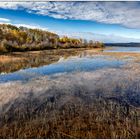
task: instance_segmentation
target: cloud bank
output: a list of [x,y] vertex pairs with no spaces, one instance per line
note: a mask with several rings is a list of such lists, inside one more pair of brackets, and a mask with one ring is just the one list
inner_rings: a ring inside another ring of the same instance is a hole
[[66,19],[85,20],[95,21],[103,23],[112,24],[119,24],[126,27],[131,28],[140,28],[140,15],[139,17],[140,9],[140,2],[133,2],[4,2],[0,3],[0,8],[9,9],[15,9],[13,10],[20,9],[26,9],[28,13],[29,12],[37,14],[45,15],[56,18]]
[[10,22],[10,20],[6,18],[0,18],[0,21],[3,22]]
[[6,18],[1,18],[0,16],[0,24],[10,24],[11,20]]
[[140,42],[140,39],[136,39],[132,37],[133,38],[129,37],[126,37],[120,36],[113,34],[108,35],[104,34],[100,34],[89,32],[67,32],[57,31],[55,32],[61,36],[65,36],[65,35],[69,37],[76,38],[83,38],[89,40],[100,41],[106,43],[123,43],[136,42]]

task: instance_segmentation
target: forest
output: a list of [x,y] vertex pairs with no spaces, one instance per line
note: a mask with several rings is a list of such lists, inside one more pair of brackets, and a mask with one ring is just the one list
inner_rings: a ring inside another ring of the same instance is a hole
[[100,48],[104,47],[104,44],[101,42],[90,40],[88,41],[84,39],[80,39],[72,38],[65,36],[61,37],[58,35],[54,33],[47,31],[46,31],[39,29],[32,29],[24,27],[17,27],[13,25],[7,24],[0,24],[0,53],[16,52],[29,51],[45,50],[50,49],[60,49],[79,48]]

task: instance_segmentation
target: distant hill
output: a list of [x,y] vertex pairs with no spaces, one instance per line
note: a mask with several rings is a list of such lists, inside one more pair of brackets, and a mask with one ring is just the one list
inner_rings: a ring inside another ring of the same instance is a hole
[[140,43],[137,43],[132,42],[128,43],[105,43],[105,46],[109,46],[120,47],[118,46],[125,47],[140,47]]
[[42,30],[38,29],[32,29],[24,27],[19,27],[19,28],[15,26],[6,24],[0,24],[0,53],[8,52],[23,51],[32,51],[36,50],[53,49],[57,49],[61,48],[65,49],[72,48],[88,47],[95,48],[104,47],[104,44],[99,42],[87,41],[82,39],[70,38],[65,36],[63,37],[58,36],[57,34]]

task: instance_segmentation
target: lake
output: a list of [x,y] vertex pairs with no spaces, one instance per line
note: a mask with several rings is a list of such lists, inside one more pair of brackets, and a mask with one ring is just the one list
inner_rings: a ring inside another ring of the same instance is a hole
[[37,76],[50,75],[60,73],[66,73],[64,72],[71,73],[69,72],[87,71],[92,71],[104,68],[109,68],[107,67],[114,68],[118,68],[126,62],[124,61],[113,59],[109,58],[111,57],[105,56],[96,56],[90,57],[86,56],[82,57],[76,56],[75,57],[71,57],[66,59],[60,58],[61,59],[57,62],[49,65],[43,66],[36,68],[30,68],[7,74],[0,75],[0,82],[14,81],[17,80],[28,80],[32,78],[39,77]]
[[117,46],[119,47],[107,47],[109,48],[103,51],[105,52],[125,52],[136,53],[140,53],[140,47],[121,47]]
[[[64,57],[60,57],[58,61],[54,63],[47,65],[42,66],[34,68],[21,69],[21,70],[14,72],[6,74],[1,74],[0,77],[0,83],[11,81],[15,81],[20,80],[24,81],[29,80],[33,78],[36,78],[40,76],[57,74],[64,73],[68,73],[84,71],[86,72],[89,71],[93,71],[105,68],[119,68],[128,62],[127,60],[119,59],[113,57],[108,55],[93,55],[86,53],[83,51],[82,53],[76,56],[71,56],[65,59]],[[140,48],[134,47],[133,48],[131,47],[128,48],[124,47],[113,47],[110,49],[105,49],[104,52],[138,52],[136,53],[140,52]]]
[[[27,137],[29,133],[28,125],[30,128],[34,129],[33,133],[37,134],[38,130],[43,130],[47,131],[46,134],[52,130],[53,135],[56,130],[69,130],[71,135],[78,130],[78,134],[84,134],[85,137],[87,133],[94,134],[97,130],[97,134],[95,137],[104,135],[103,133],[99,134],[98,130],[107,134],[113,129],[113,132],[124,134],[128,131],[128,136],[130,136],[130,131],[132,128],[132,138],[136,137],[139,131],[140,105],[140,58],[138,53],[105,52],[101,51],[95,52],[96,49],[85,50],[75,54],[71,54],[66,57],[60,53],[55,61],[52,62],[43,66],[39,66],[18,70],[18,71],[0,75],[0,115],[1,119],[0,124],[4,124],[1,129],[3,130],[1,134],[5,133],[6,130],[8,135],[10,130],[14,130],[17,134],[17,130],[21,130],[21,124],[23,124],[28,127],[24,127],[22,132],[27,132]],[[47,56],[46,53],[41,58],[45,59],[51,56],[52,60],[56,56],[56,52]],[[80,139],[80,136],[75,137]],[[66,49],[62,52],[65,53]],[[9,129],[6,128],[10,125]],[[29,56],[28,60],[31,60]]]

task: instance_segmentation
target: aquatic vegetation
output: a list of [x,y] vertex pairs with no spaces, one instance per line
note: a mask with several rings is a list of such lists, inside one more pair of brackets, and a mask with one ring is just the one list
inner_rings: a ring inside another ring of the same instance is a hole
[[[0,105],[1,107],[0,114],[0,137],[3,138],[140,138],[140,133],[139,129],[140,123],[140,96],[139,92],[140,90],[139,65],[136,67],[131,65],[127,68],[121,69],[105,69],[99,70],[95,72],[82,72],[70,74],[65,74],[42,77],[32,81],[25,83],[20,82],[0,84],[1,91],[0,92],[1,101]],[[10,90],[10,96],[8,96]]]
[[15,52],[10,54],[0,55],[0,73],[5,72],[10,73],[8,72],[13,72],[18,70],[32,67],[36,67],[45,65],[53,63],[58,61],[60,57],[64,57],[67,58],[67,57],[72,55],[72,56],[80,54],[83,50],[82,48],[80,49],[75,49],[77,50],[71,49],[67,49],[69,50],[64,49],[54,50],[45,50],[41,51],[19,52]]

